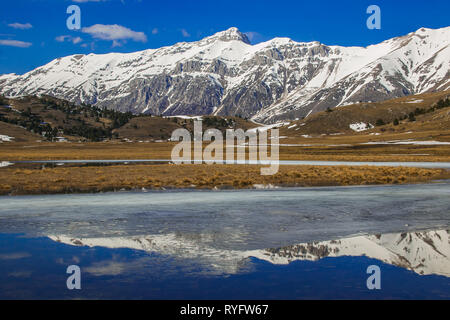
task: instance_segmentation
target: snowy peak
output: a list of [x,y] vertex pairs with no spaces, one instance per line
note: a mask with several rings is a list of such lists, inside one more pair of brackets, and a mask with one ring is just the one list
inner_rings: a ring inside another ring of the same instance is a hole
[[247,36],[234,27],[195,42],[184,42],[166,47],[125,54],[120,53],[77,55],[57,59],[23,75],[0,75],[0,93],[10,97],[45,94],[79,103],[87,103],[118,110],[166,116],[185,115],[199,115],[240,116],[252,119],[258,122],[271,123],[305,117],[313,113],[336,107],[361,102],[376,102],[409,95],[450,89],[450,27],[435,30],[422,28],[409,34],[366,47],[327,46],[318,42],[296,42],[288,38],[277,38],[251,46]]
[[232,27],[228,29],[217,33],[212,36],[205,38],[211,40],[211,39],[223,41],[230,41],[234,40],[237,41],[241,41],[247,44],[251,44],[248,38],[245,34],[241,32],[236,27]]

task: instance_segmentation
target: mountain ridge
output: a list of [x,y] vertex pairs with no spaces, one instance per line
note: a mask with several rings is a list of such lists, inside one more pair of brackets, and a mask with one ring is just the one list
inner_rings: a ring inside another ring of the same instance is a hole
[[45,94],[80,103],[87,103],[116,110],[167,116],[182,115],[199,115],[240,116],[264,123],[269,123],[306,117],[313,113],[340,106],[358,102],[380,101],[413,94],[435,91],[442,91],[450,88],[450,62],[446,57],[450,56],[450,27],[435,29],[422,29],[366,47],[327,46],[318,42],[296,42],[288,38],[278,38],[252,45],[245,34],[234,27],[195,42],[181,42],[171,46],[123,54],[119,53],[74,55],[56,59],[45,65],[22,75],[9,74],[0,76],[0,93],[10,97]]

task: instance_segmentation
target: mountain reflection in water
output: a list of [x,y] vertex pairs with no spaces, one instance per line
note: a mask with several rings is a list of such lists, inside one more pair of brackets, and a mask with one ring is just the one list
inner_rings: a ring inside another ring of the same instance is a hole
[[[450,181],[440,183],[412,185],[304,188],[266,190],[195,191],[191,190],[178,190],[155,192],[138,192],[0,197],[0,299],[60,298],[125,299],[368,299],[398,298],[403,299],[450,299],[450,248],[449,241],[450,219]],[[74,264],[80,266],[82,274],[82,291],[66,290],[67,267]],[[367,267],[374,264],[381,268],[382,290],[367,290]]]
[[305,243],[276,248],[260,250],[222,250],[206,245],[201,236],[191,237],[180,234],[153,235],[126,237],[94,238],[74,238],[63,236],[48,236],[52,240],[70,245],[81,246],[115,248],[127,248],[168,255],[183,259],[193,259],[209,272],[235,274],[242,272],[251,257],[267,261],[273,264],[288,264],[297,260],[304,260],[315,261],[327,257],[356,256],[365,256],[379,260],[385,263],[411,270],[420,275],[439,275],[450,277],[450,230],[435,230],[431,231],[396,233],[349,237],[335,240]]

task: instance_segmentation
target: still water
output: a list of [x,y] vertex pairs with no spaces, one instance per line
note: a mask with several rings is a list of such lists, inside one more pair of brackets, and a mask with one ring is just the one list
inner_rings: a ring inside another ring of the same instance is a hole
[[[233,299],[295,299],[314,298],[335,299],[358,298],[427,298],[450,299],[450,182],[422,185],[337,187],[260,190],[202,191],[189,190],[66,195],[0,197],[0,298],[66,298]],[[82,270],[82,290],[68,290],[66,286],[66,267],[77,264]],[[381,290],[369,290],[366,285],[369,265],[378,265],[381,270]]]
[[[228,164],[270,165],[272,164],[287,165],[297,165],[326,166],[359,166],[404,167],[427,168],[431,168],[450,169],[450,162],[384,162],[362,161],[328,161],[306,160],[279,160],[275,161],[267,160],[256,160],[258,161],[248,160],[237,161],[229,160],[225,160],[221,163]],[[130,159],[126,160],[114,159],[103,160],[45,160],[23,161],[4,161],[0,162],[0,167],[5,167],[13,165],[77,165],[84,164],[97,165],[120,164],[149,164],[172,163],[180,163],[180,162],[164,159]],[[191,163],[214,163],[214,161],[200,160],[192,160]]]

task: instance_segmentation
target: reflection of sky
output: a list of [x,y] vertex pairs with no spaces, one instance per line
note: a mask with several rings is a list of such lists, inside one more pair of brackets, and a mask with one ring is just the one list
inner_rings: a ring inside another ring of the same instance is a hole
[[[78,247],[55,242],[47,238],[28,238],[17,235],[0,234],[0,270],[0,298],[137,298],[160,299],[287,299],[320,298],[330,299],[339,298],[417,298],[450,298],[450,278],[435,275],[421,276],[411,271],[365,257],[348,257],[326,258],[315,261],[295,261],[285,265],[277,265],[254,258],[244,259],[239,274],[220,274],[210,273],[204,265],[196,263],[195,259],[183,259],[161,254],[123,248],[113,249],[101,247]],[[79,292],[66,290],[66,267],[72,264],[77,264],[81,267],[82,277],[82,288]],[[366,287],[367,267],[373,264],[381,266],[382,291],[369,291]]]

